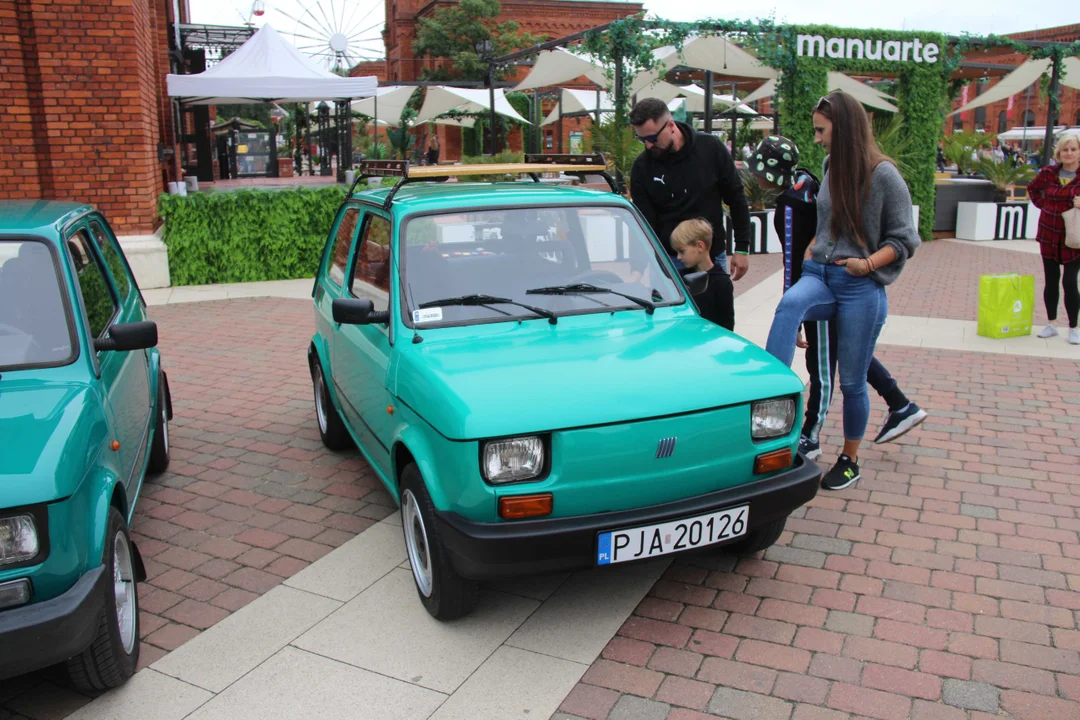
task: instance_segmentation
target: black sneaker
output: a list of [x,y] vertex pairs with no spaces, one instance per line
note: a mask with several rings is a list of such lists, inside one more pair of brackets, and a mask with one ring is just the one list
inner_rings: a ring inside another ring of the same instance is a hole
[[805,455],[808,459],[813,460],[821,456],[820,442],[816,442],[805,436],[801,436],[800,439],[798,449],[801,454]]
[[853,460],[845,455],[841,455],[836,463],[824,476],[822,482],[822,488],[829,490],[841,490],[851,485],[861,478],[858,462]]
[[881,429],[874,442],[878,444],[888,443],[903,435],[920,424],[926,419],[927,413],[914,403],[911,402],[901,410],[889,413]]

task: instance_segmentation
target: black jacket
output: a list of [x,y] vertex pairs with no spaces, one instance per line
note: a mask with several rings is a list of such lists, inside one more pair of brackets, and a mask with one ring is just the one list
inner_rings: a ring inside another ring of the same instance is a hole
[[741,179],[728,149],[717,137],[698,132],[684,123],[676,123],[685,138],[683,149],[660,159],[654,159],[646,149],[635,161],[631,173],[631,192],[633,201],[645,217],[669,254],[674,255],[670,247],[670,236],[675,227],[684,220],[701,217],[709,221],[714,229],[712,252],[714,256],[726,249],[726,236],[722,203],[728,205],[732,219],[735,250],[749,251],[751,233],[749,210]]
[[708,272],[708,286],[704,293],[694,296],[694,300],[702,317],[733,332],[735,322],[734,313],[733,296],[734,290],[731,278],[720,266],[715,265]]
[[816,177],[802,169],[797,169],[790,186],[777,197],[774,218],[774,226],[783,248],[785,273],[784,278],[784,291],[799,280],[805,251],[816,233],[817,225],[817,195],[821,186]]

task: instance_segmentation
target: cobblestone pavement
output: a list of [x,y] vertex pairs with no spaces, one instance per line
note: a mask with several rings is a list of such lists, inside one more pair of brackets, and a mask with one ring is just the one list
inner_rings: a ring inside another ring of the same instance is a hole
[[[168,473],[146,479],[135,513],[132,534],[145,561],[149,580],[140,586],[141,667],[145,667],[391,513],[396,506],[357,451],[331,453],[322,446],[318,434],[305,355],[312,327],[311,301],[263,298],[152,307],[151,316],[158,324],[164,366],[169,377],[175,415],[171,426],[172,458]],[[0,720],[11,710],[36,718],[61,717],[89,700],[67,689],[63,676],[54,669],[0,683]]]
[[[1080,717],[1080,515],[1080,364],[983,354],[885,347],[879,355],[911,397],[933,414],[921,428],[892,445],[871,447],[864,454],[863,480],[844,492],[822,493],[791,519],[779,543],[762,555],[741,559],[719,554],[703,554],[674,562],[564,702],[556,718],[701,720],[717,716],[739,720],[837,720],[844,718],[975,720],[1062,720]],[[822,462],[832,462],[842,437],[836,421],[827,426]]]
[[[992,242],[964,243],[938,240],[928,243],[919,248],[899,279],[888,288],[889,314],[962,320],[977,320],[979,279],[980,275],[1011,273],[1033,275],[1035,282],[1034,323],[1036,328],[1046,324],[1047,318],[1042,297],[1044,285],[1041,259],[1038,254],[999,249]],[[1059,292],[1058,325],[1067,325],[1064,304]]]

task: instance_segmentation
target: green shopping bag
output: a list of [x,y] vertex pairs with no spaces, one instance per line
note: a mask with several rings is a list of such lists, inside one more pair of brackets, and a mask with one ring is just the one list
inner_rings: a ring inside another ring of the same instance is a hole
[[1030,335],[1032,328],[1034,300],[1034,276],[1014,274],[986,275],[980,277],[978,305],[978,335],[993,338],[1004,338]]

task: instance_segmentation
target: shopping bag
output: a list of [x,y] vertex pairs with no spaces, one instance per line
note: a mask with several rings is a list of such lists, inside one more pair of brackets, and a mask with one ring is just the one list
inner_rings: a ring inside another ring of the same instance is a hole
[[1070,248],[1075,249],[1080,249],[1080,209],[1075,208],[1071,208],[1062,214],[1065,230],[1065,245]]
[[978,335],[993,338],[1004,338],[1030,335],[1032,329],[1034,300],[1034,275],[1003,274],[1001,275],[985,275],[980,277],[978,305]]

